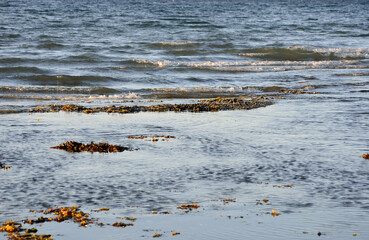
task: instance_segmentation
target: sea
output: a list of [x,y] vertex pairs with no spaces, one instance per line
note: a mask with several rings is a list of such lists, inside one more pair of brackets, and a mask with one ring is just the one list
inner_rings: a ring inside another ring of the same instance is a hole
[[[134,226],[119,230],[111,226],[82,228],[72,223],[46,223],[41,226],[31,226],[53,234],[55,239],[151,239],[156,232],[164,239],[353,239],[369,239],[369,161],[361,157],[369,151],[369,1],[363,0],[150,0],[0,0],[0,163],[12,167],[0,170],[0,223],[11,220],[20,221],[33,216],[28,210],[40,210],[52,207],[77,205],[86,212],[104,207],[111,210],[99,216],[112,224],[116,217],[137,217]],[[220,97],[261,96],[273,93],[273,105],[256,109],[197,113],[154,112],[123,114],[59,112],[47,113],[29,113],[36,106],[54,104],[74,104],[88,107],[156,104],[193,103],[199,100]],[[108,154],[71,153],[49,148],[70,140],[82,142],[105,142],[132,147],[135,151]],[[201,207],[187,213],[176,206],[186,203],[196,203]],[[298,91],[304,94],[280,94],[279,89]],[[170,136],[176,137],[152,142],[152,136]],[[145,139],[130,139],[132,135],[149,137]],[[152,214],[166,210],[172,214]],[[1,234],[0,239],[7,239],[7,234]],[[181,232],[173,237],[171,231]]]

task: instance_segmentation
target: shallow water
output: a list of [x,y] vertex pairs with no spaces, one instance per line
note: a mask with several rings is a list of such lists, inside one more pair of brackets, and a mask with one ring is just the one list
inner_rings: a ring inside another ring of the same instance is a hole
[[[14,219],[24,219],[29,209],[42,209],[58,205],[79,205],[88,210],[108,206],[122,216],[135,216],[155,228],[157,220],[148,214],[153,210],[162,211],[174,211],[179,203],[196,202],[203,206],[198,215],[190,214],[204,224],[206,232],[191,230],[196,222],[178,214],[178,221],[188,221],[187,225],[179,228],[184,238],[200,237],[204,239],[234,235],[233,239],[241,239],[247,229],[252,229],[254,237],[262,239],[272,236],[278,240],[290,235],[298,239],[309,239],[318,232],[324,232],[329,238],[344,239],[356,232],[362,236],[369,236],[366,226],[368,209],[368,162],[360,157],[367,150],[368,142],[367,133],[369,129],[367,103],[360,101],[343,102],[336,99],[313,95],[308,98],[281,100],[274,105],[248,111],[231,111],[212,113],[144,113],[120,115],[97,114],[89,115],[73,113],[25,114],[1,115],[1,121],[8,129],[1,134],[3,146],[0,155],[13,168],[2,172],[1,203],[1,220]],[[83,142],[90,141],[116,143],[140,149],[136,151],[111,154],[71,153],[48,148],[71,139]],[[174,135],[176,139],[154,142],[137,139],[128,139],[128,135],[158,135]],[[133,230],[128,231],[128,236],[135,237],[140,236],[145,228],[139,220]],[[238,202],[228,204],[236,208],[222,207],[220,200],[226,198],[236,198]],[[271,206],[255,207],[256,199],[270,199]],[[215,227],[218,221],[235,221],[221,230]],[[265,213],[277,208],[282,214],[274,219]],[[160,228],[170,232],[173,215]],[[264,222],[269,233],[264,234],[262,226],[256,227],[259,222]],[[237,217],[247,215],[245,222],[238,219],[229,219],[225,216]],[[292,188],[279,188],[275,185],[292,184]],[[66,230],[66,239],[73,239]],[[358,105],[356,111],[352,111],[352,105]],[[109,230],[95,230],[105,234]],[[119,239],[114,233],[112,239]]]
[[[45,233],[54,234],[55,239],[151,238],[155,232],[163,233],[162,238],[172,238],[170,230],[181,232],[180,239],[277,239],[313,239],[320,231],[327,239],[349,239],[357,232],[357,239],[368,239],[369,233],[367,226],[369,207],[369,162],[360,156],[369,151],[369,94],[368,5],[366,1],[349,2],[287,1],[175,1],[106,1],[102,3],[91,1],[68,2],[62,1],[16,1],[0,3],[0,162],[12,166],[8,171],[0,170],[0,221],[19,220],[34,216],[29,210],[60,206],[79,205],[86,212],[103,207],[110,207],[110,212],[97,214],[101,221],[114,222],[117,216],[135,216],[135,226],[117,230],[111,226],[80,228],[72,223],[47,223],[36,227]],[[275,99],[273,105],[247,111],[231,111],[204,113],[138,113],[134,114],[28,113],[29,109],[38,105],[75,103],[87,106],[136,105],[163,103],[191,103],[203,98],[268,94],[278,94],[280,87],[303,91],[312,94],[286,95],[284,99]],[[104,142],[137,148],[137,151],[108,154],[71,153],[49,148],[70,140],[82,142]],[[130,135],[171,135],[177,138],[157,142],[129,139]],[[202,207],[187,214],[175,207],[182,203],[197,203]],[[171,211],[170,215],[150,214],[154,211]],[[221,199],[236,198],[236,202],[224,204]],[[273,208],[282,215],[275,217],[268,214]],[[268,204],[257,205],[257,200],[269,199]]]

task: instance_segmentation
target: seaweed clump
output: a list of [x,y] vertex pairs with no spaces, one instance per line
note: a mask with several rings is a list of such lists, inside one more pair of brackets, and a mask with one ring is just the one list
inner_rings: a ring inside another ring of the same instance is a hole
[[128,226],[134,226],[132,225],[134,224],[130,223],[116,222],[111,226],[124,228]]
[[51,147],[51,148],[64,150],[70,152],[77,152],[88,151],[92,153],[97,152],[104,153],[119,152],[128,151],[132,151],[132,149],[130,148],[118,145],[111,145],[107,143],[102,143],[94,144],[96,143],[92,142],[89,144],[84,144],[79,142],[73,141],[69,141],[56,146]]
[[198,209],[199,207],[199,205],[197,204],[183,204],[179,206],[176,207],[179,209],[185,210],[186,211],[190,211],[194,209]]
[[0,169],[8,170],[8,169],[12,167],[7,165],[6,165],[0,162]]
[[[4,223],[0,227],[0,231],[2,232],[6,232],[8,235],[8,239],[11,240],[50,240],[52,239],[52,235],[47,235],[43,234],[41,235],[37,235],[34,233],[38,230],[34,228],[30,229],[23,229],[21,224],[13,221],[9,221]],[[20,234],[22,233],[19,233],[24,231],[26,233]]]

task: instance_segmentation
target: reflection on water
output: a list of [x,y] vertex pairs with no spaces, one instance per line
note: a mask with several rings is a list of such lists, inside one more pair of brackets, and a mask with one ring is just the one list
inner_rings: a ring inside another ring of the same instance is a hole
[[[57,205],[80,205],[87,209],[109,207],[124,214],[139,215],[154,210],[173,210],[179,203],[190,202],[205,204],[204,219],[218,217],[222,213],[212,210],[211,201],[226,198],[237,198],[238,207],[234,210],[226,209],[224,214],[248,214],[254,217],[246,223],[247,229],[259,221],[271,221],[255,216],[277,208],[282,214],[277,224],[288,224],[298,238],[305,239],[301,232],[318,230],[338,239],[346,239],[334,233],[341,230],[342,226],[354,222],[362,226],[369,205],[367,173],[369,166],[361,157],[368,145],[367,131],[369,127],[367,103],[359,101],[348,102],[335,99],[324,99],[316,94],[298,99],[281,100],[274,105],[249,111],[231,111],[212,113],[146,113],[119,115],[98,114],[88,115],[72,113],[29,114],[1,115],[1,121],[7,129],[2,128],[1,141],[3,145],[0,151],[2,161],[13,167],[1,173],[1,211],[0,220],[22,219],[29,209],[41,209]],[[68,140],[104,142],[138,148],[139,151],[110,154],[70,153],[48,148]],[[156,142],[127,138],[131,135],[173,135],[175,139]],[[269,198],[273,206],[262,210],[255,208],[256,199]],[[271,226],[270,230],[281,240],[288,232],[277,232],[277,228]],[[243,233],[237,224],[223,233],[227,235],[233,230]],[[203,238],[213,238],[212,233],[206,236],[196,233]],[[295,221],[302,218],[305,222],[303,226]],[[293,188],[285,188],[282,184],[291,184]],[[349,232],[358,225],[352,224]],[[253,206],[244,208],[243,203]]]
[[[368,1],[267,1],[263,0],[201,1],[186,0],[164,1],[128,0],[84,1],[0,1],[0,163],[12,166],[7,170],[0,169],[0,223],[11,219],[20,221],[30,214],[28,209],[42,209],[56,206],[79,205],[86,211],[102,207],[111,207],[111,212],[98,216],[112,222],[116,216],[133,215],[139,219],[131,229],[92,228],[81,229],[71,224],[43,224],[44,233],[55,233],[55,239],[108,239],[135,239],[142,236],[150,238],[157,232],[169,239],[171,230],[182,232],[177,238],[192,239],[313,239],[320,232],[324,238],[347,240],[356,232],[361,239],[368,239],[369,183],[369,162],[360,156],[369,151],[368,90],[369,49],[368,42]],[[204,98],[253,96],[262,94],[278,95],[287,99],[275,99],[274,105],[248,111],[231,111],[208,113],[174,113],[98,114],[59,113],[29,114],[28,110],[38,105],[57,104],[76,104],[90,107],[116,105],[146,105],[164,103],[192,103]],[[86,143],[92,141],[121,145],[140,150],[113,154],[70,153],[49,148],[70,140]],[[166,141],[149,141],[127,138],[132,135],[169,135],[177,137]],[[186,214],[175,208],[180,203],[199,203],[199,211]],[[170,215],[151,215],[152,210],[174,212]],[[289,91],[315,94],[285,95],[279,92]],[[222,204],[224,198],[237,198],[236,203]],[[274,209],[282,215],[274,217],[268,214]],[[262,199],[269,199],[268,203],[260,204]]]

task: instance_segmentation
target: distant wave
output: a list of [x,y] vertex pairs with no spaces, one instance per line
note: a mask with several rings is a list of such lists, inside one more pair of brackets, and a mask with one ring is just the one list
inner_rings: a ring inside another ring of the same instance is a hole
[[0,67],[0,73],[34,73],[42,73],[46,72],[45,70],[35,67],[31,67],[19,66],[15,67],[11,66],[12,67]]
[[138,99],[142,98],[139,94],[132,92],[126,93],[112,94],[108,94],[111,92],[118,92],[116,91],[111,91],[103,88],[87,89],[61,89],[61,90],[45,88],[25,87],[16,88],[14,87],[0,87],[0,99],[22,99],[31,100],[54,101],[90,101],[113,100]]
[[[234,61],[236,62],[223,61],[190,62],[162,60],[155,61],[149,60],[142,60],[132,59],[129,64],[136,64],[136,68],[149,67],[168,68],[172,70],[203,70],[207,71],[230,72],[255,72],[278,71],[313,69],[364,69],[369,68],[368,64],[360,64],[360,60],[346,60],[342,59],[338,60],[302,61],[303,60],[295,61],[286,60],[284,61],[273,60],[257,61]],[[127,67],[120,67],[120,69],[124,69]]]
[[190,47],[199,46],[203,44],[204,43],[198,42],[183,41],[181,42],[165,42],[153,43],[149,44],[149,46],[154,47],[166,48],[167,47],[171,48],[176,47]]
[[46,87],[36,86],[23,86],[19,87],[13,86],[0,86],[0,93],[18,93],[22,94],[29,93],[34,93],[55,94],[59,94],[57,93],[64,94],[95,94],[99,95],[108,94],[118,93],[118,91],[114,89],[110,88],[102,87],[94,87],[90,88],[82,87],[79,88],[75,87],[56,87],[50,86]]
[[189,88],[157,88],[151,89],[152,91],[157,92],[199,92],[197,93],[206,92],[214,93],[227,92],[243,92],[244,89],[241,87],[191,87]]
[[187,99],[194,98],[203,98],[224,97],[228,97],[244,95],[255,93],[255,91],[259,91],[255,88],[251,87],[190,87],[188,88],[163,88],[145,89],[149,94],[144,96],[147,98],[167,99],[180,98]]
[[322,61],[345,60],[354,60],[365,59],[369,58],[369,48],[312,48],[296,46],[295,47],[283,48],[264,48],[246,49],[241,51],[244,53],[240,53],[239,56],[251,58],[270,60],[281,61]]
[[63,44],[56,43],[50,42],[46,43],[43,43],[38,45],[37,47],[41,49],[59,49],[65,47]]
[[335,74],[338,76],[369,76],[369,73],[346,73],[344,74]]
[[117,80],[115,79],[110,77],[100,76],[83,76],[61,75],[30,75],[32,76],[24,75],[17,75],[16,78],[22,79],[36,83],[41,85],[43,84],[61,86],[83,86],[88,85],[93,83],[111,81]]

